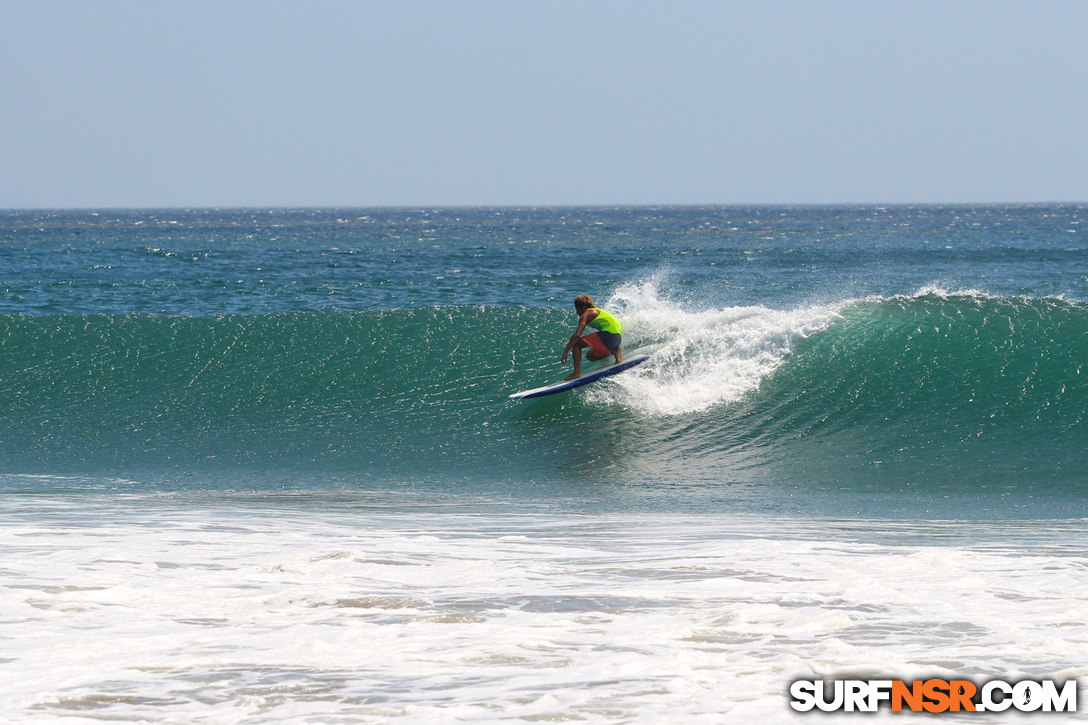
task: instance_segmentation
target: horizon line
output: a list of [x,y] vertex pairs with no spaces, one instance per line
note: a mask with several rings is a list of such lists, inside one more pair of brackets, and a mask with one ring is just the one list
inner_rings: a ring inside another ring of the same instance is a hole
[[997,206],[1075,206],[1088,204],[1088,200],[1066,201],[968,201],[946,202],[725,202],[713,203],[569,203],[547,204],[388,204],[366,205],[224,205],[52,206],[0,207],[0,213],[76,211],[85,212],[124,211],[128,212],[145,211],[267,211],[280,210],[303,211],[340,210],[387,210],[392,211],[447,210],[603,209],[730,208],[744,208],[763,207],[767,208],[906,207],[974,207]]

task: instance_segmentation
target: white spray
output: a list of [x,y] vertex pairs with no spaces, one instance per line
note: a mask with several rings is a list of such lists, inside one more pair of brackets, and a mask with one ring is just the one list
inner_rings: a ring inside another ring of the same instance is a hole
[[589,390],[590,400],[620,404],[648,415],[676,415],[696,412],[738,400],[753,390],[785,360],[800,340],[827,328],[841,317],[842,304],[806,307],[793,310],[775,310],[760,306],[729,307],[720,309],[689,310],[673,302],[659,292],[656,279],[620,287],[605,304],[620,316],[624,327],[625,352],[629,355],[650,350],[652,359],[629,373],[612,378],[613,384]]

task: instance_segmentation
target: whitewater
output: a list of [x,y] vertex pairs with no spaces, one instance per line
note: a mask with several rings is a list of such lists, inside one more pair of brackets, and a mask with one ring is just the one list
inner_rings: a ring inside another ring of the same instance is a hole
[[[814,678],[1084,679],[1088,674],[1088,580],[1084,450],[1088,449],[1088,208],[1080,204],[1022,206],[0,211],[0,708],[9,722],[293,723],[793,721],[789,683]],[[559,354],[574,325],[573,296],[588,292],[623,321],[625,354],[650,353],[647,364],[578,391],[533,401],[509,401],[508,393],[562,379]],[[885,710],[869,720],[911,718]]]

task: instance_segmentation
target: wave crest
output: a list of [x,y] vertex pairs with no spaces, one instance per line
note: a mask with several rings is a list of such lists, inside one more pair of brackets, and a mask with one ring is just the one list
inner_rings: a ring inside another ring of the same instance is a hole
[[639,342],[638,352],[653,351],[651,360],[630,374],[616,377],[614,387],[592,389],[589,394],[596,400],[621,404],[648,415],[677,415],[694,413],[737,401],[758,388],[761,382],[775,371],[803,340],[828,328],[841,318],[842,304],[806,307],[793,310],[776,310],[761,306],[744,306],[691,311],[661,295],[656,280],[623,287],[607,303],[621,311],[626,338]]

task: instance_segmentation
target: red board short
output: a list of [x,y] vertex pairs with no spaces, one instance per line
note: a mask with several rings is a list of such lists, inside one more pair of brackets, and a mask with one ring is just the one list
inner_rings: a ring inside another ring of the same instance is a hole
[[607,356],[621,344],[621,336],[613,333],[605,332],[596,332],[582,337],[582,341],[586,343],[592,350],[600,355]]

